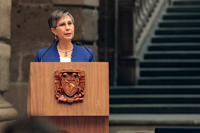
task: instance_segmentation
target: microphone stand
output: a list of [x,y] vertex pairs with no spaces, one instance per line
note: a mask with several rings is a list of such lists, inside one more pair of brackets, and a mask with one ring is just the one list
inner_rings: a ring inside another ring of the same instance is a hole
[[88,52],[89,52],[92,57],[93,57],[95,63],[95,59],[93,55],[88,49],[85,45],[77,41],[75,42],[77,45],[81,45],[80,44],[85,47]]

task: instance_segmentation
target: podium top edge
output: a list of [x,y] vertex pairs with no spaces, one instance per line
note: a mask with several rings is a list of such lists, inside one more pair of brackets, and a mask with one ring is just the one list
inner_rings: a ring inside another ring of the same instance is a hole
[[89,63],[87,64],[92,63],[106,63],[107,64],[108,63],[109,65],[109,62],[30,62],[31,64],[42,63],[53,63],[51,64],[60,63],[69,63],[67,64],[73,63],[71,64],[76,63]]

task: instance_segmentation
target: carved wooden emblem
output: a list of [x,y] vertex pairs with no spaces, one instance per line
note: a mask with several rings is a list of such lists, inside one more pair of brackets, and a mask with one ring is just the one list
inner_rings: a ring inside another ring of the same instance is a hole
[[55,95],[58,100],[58,101],[67,102],[71,103],[75,101],[83,101],[84,92],[85,86],[85,72],[81,70],[75,69],[63,69],[55,71],[54,76],[55,74]]

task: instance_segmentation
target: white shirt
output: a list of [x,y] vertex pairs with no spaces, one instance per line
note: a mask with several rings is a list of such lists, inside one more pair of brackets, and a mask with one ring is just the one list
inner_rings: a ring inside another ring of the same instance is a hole
[[71,62],[71,58],[61,57],[60,58],[60,62]]

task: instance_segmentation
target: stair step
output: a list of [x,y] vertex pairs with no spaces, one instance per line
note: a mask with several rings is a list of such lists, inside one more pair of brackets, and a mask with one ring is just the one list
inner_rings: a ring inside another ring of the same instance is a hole
[[193,69],[195,68],[172,68],[168,69],[164,68],[159,68],[161,69],[155,68],[151,69],[150,67],[150,69],[146,68],[147,69],[140,69],[140,76],[143,77],[152,77],[161,76],[165,77],[172,76],[200,76],[200,70],[199,68]]
[[178,43],[183,42],[200,42],[200,35],[178,35],[174,36],[176,35],[170,36],[171,35],[166,36],[165,34],[165,36],[161,35],[163,36],[158,36],[152,37],[152,43],[168,43],[172,42],[170,43],[180,42]]
[[[185,126],[185,127],[189,126],[196,127],[194,126],[199,126],[200,120],[200,115],[198,114],[188,114],[184,113],[178,114],[167,113],[163,114],[156,114],[138,113],[120,114],[116,114],[110,114],[109,119],[109,125],[114,126],[112,125],[120,126],[118,125],[122,126],[122,125],[126,126],[126,130],[127,129],[127,125],[132,126],[140,125],[143,126],[147,127],[147,125],[155,126]],[[133,133],[135,132],[128,131],[125,133]],[[141,133],[148,133],[146,132],[138,131]],[[152,132],[153,133],[153,129]],[[120,133],[122,133],[121,131]]]
[[173,5],[178,6],[182,5],[180,6],[184,5],[188,5],[186,6],[191,5],[200,5],[200,1],[198,0],[191,0],[183,1],[185,0],[182,0],[178,1],[173,1]]
[[168,12],[166,13],[177,13],[178,12],[183,13],[187,12],[188,13],[194,12],[195,13],[200,12],[200,6],[196,5],[198,6],[190,6],[186,5],[188,6],[183,6],[179,7],[175,6],[168,7],[166,11]]
[[174,86],[170,85],[166,86],[145,86],[139,85],[141,86],[119,86],[115,87],[115,86],[109,88],[109,94],[112,95],[120,95],[139,94],[170,94],[175,94],[179,95],[184,94],[200,94],[200,86],[185,86],[187,85],[181,86]]
[[143,68],[186,68],[190,67],[191,68],[195,68],[200,67],[200,60],[184,60],[186,59],[182,60],[161,60],[157,59],[159,60],[149,60],[141,61],[140,63],[140,67]]
[[158,28],[160,29],[156,29],[155,34],[156,35],[192,35],[190,34],[195,35],[196,35],[200,34],[200,28]]
[[195,51],[200,50],[200,43],[163,43],[165,44],[161,43],[161,44],[154,43],[148,46],[148,51],[192,51],[190,50]]
[[200,85],[200,77],[188,77],[190,76],[185,77],[181,76],[183,77],[178,77],[178,76],[176,77],[149,77],[151,78],[147,77],[140,77],[138,81],[138,85]]
[[142,113],[152,113],[150,114],[159,113],[200,113],[200,104],[138,104],[110,104],[110,113]]
[[200,13],[171,13],[169,14],[170,13],[163,15],[162,19],[165,20],[195,20],[193,19],[197,20],[195,19],[200,19]]
[[159,27],[184,27],[182,28],[189,27],[200,27],[200,20],[183,20],[185,21],[181,20],[173,20],[169,21],[165,20],[166,21],[163,21],[159,23]]
[[110,100],[110,104],[199,104],[200,102],[200,95],[157,95],[159,94],[153,95],[140,95],[136,94],[138,95],[110,95],[109,100]]
[[200,59],[200,52],[198,51],[188,51],[190,52],[186,51],[160,51],[158,52],[149,52],[145,53],[144,58],[145,59]]
[[114,107],[112,108],[119,107],[127,108],[130,107],[139,107],[143,108],[148,107],[200,107],[200,104],[110,104],[110,107]]

